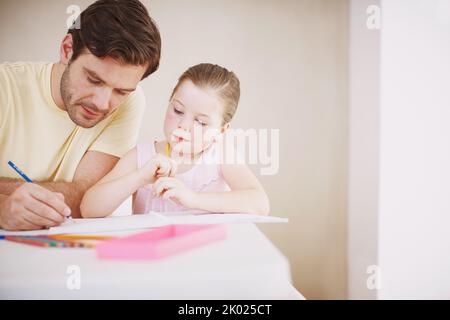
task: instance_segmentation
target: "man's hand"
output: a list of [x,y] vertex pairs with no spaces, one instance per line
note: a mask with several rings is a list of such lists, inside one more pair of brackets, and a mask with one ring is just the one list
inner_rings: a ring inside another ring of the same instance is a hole
[[0,227],[4,229],[15,230],[28,230],[39,229],[56,226],[62,223],[66,217],[70,215],[71,211],[64,201],[63,194],[50,191],[45,188],[33,183],[24,183],[0,203]]

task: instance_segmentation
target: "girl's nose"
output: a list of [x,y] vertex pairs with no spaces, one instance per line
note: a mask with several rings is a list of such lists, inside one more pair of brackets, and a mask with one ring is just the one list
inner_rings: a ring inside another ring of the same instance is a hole
[[190,132],[191,126],[191,122],[184,118],[182,119],[181,119],[178,125],[178,128],[188,132]]

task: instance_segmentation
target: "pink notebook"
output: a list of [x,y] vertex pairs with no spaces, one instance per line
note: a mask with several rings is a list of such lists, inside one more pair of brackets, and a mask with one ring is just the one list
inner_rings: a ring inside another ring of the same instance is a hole
[[194,225],[171,225],[157,228],[153,230],[143,232],[124,237],[103,242],[96,246],[97,257],[103,259],[134,260],[153,259],[157,259],[195,248],[206,244],[225,239],[226,235],[226,230],[224,225],[215,225],[211,224],[205,225]]

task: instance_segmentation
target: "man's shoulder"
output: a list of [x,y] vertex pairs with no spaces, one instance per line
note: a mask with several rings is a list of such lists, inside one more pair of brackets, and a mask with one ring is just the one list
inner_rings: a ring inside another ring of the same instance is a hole
[[48,62],[35,62],[20,61],[16,62],[4,62],[0,63],[0,71],[5,72],[14,73],[35,72],[39,72],[50,64],[52,63]]
[[137,106],[141,108],[143,108],[145,105],[145,96],[142,88],[140,84],[139,84],[134,92],[133,91],[125,102],[125,104],[130,105]]
[[51,69],[51,63],[47,62],[2,62],[0,65],[0,81],[8,81],[12,82],[17,81],[23,81],[26,79],[36,79],[36,80],[44,78],[47,71],[50,66]]
[[142,88],[139,84],[135,91],[130,94],[127,98],[117,109],[116,115],[122,115],[127,113],[140,114],[144,112],[146,101],[145,96]]

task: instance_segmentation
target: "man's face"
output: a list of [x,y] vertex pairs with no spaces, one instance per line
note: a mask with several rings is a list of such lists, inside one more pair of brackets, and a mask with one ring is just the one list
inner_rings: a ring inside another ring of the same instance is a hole
[[121,63],[109,57],[99,58],[90,53],[83,53],[68,65],[62,76],[60,88],[62,99],[66,109],[72,121],[78,125],[85,128],[91,128],[108,116],[113,111],[127,98],[129,94],[135,90],[146,69],[146,66],[135,66]]

